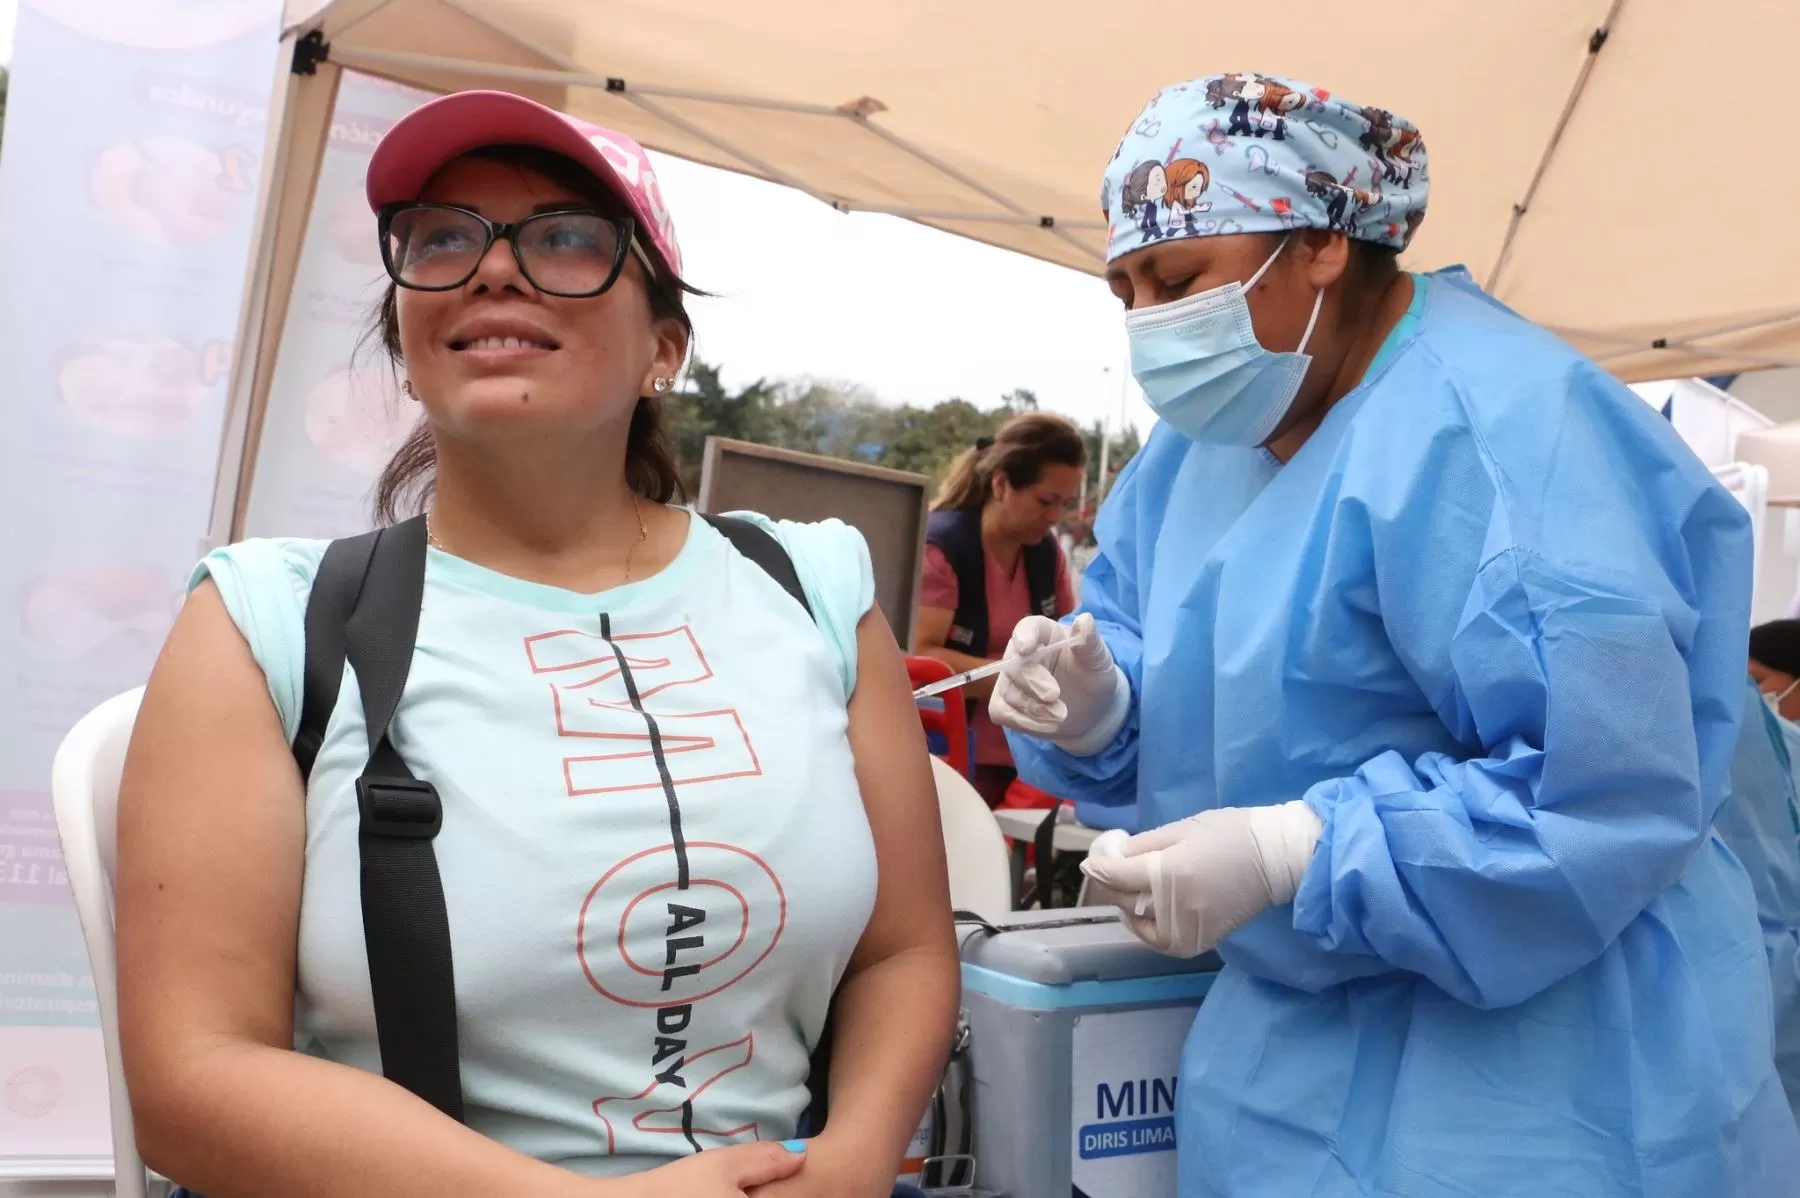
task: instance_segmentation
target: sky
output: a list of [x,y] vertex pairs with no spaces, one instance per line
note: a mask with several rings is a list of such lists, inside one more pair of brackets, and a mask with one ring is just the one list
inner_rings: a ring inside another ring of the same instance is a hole
[[[762,378],[807,378],[863,386],[885,402],[929,404],[956,395],[986,408],[1015,387],[1036,391],[1042,406],[1087,424],[1099,419],[1116,429],[1122,414],[1146,433],[1152,420],[1128,374],[1121,307],[1099,279],[885,216],[840,213],[789,188],[661,156],[658,167],[692,284],[716,296],[693,304],[699,355],[723,368],[727,385],[740,386]],[[0,0],[0,62],[11,62],[17,0]]]

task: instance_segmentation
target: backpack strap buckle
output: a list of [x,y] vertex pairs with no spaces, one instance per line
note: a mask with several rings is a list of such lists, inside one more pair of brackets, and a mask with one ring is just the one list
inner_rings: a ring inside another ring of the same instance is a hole
[[356,780],[361,834],[392,839],[433,839],[441,829],[443,812],[442,802],[434,786],[427,782],[406,778],[363,776]]

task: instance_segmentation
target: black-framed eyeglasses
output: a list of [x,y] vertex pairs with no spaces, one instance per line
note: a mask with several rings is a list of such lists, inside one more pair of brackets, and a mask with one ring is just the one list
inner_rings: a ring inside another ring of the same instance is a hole
[[494,222],[471,210],[444,204],[404,202],[385,206],[377,216],[383,263],[398,286],[421,291],[449,291],[468,284],[496,240],[507,239],[522,275],[540,292],[563,298],[589,298],[605,293],[618,280],[628,253],[636,252],[648,273],[655,271],[635,237],[635,224],[629,217],[609,218],[591,210],[575,209],[538,213],[515,222]]

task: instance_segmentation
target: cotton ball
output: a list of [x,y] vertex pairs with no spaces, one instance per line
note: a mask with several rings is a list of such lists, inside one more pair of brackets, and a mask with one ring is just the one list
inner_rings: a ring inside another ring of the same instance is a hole
[[[1087,850],[1089,857],[1116,858],[1124,856],[1123,848],[1131,835],[1120,828],[1101,832]],[[1122,896],[1094,881],[1090,886],[1092,899],[1106,905],[1121,905]],[[1142,916],[1149,910],[1151,899],[1148,894],[1140,894],[1135,897],[1134,909],[1137,915]]]
[[1121,829],[1113,829],[1102,832],[1098,835],[1088,850],[1090,856],[1101,857],[1123,857],[1123,845],[1129,840],[1129,834]]

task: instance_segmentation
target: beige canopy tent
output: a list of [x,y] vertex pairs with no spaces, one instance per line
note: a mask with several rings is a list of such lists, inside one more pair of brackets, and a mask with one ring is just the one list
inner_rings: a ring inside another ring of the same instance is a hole
[[1415,120],[1431,152],[1433,200],[1409,262],[1422,268],[1461,261],[1499,298],[1573,340],[1626,380],[1718,373],[1800,362],[1800,225],[1786,211],[1800,168],[1774,115],[1800,40],[1800,5],[1791,0],[1424,0],[1383,10],[1323,0],[1231,5],[1095,5],[1067,0],[344,0],[290,0],[245,307],[241,321],[211,535],[222,542],[240,533],[263,411],[341,70],[352,69],[433,91],[489,86],[518,92],[636,137],[649,147],[792,186],[840,209],[888,213],[1088,272],[1100,271],[1106,230],[1097,207],[1100,174],[1126,124],[1158,86],[1214,70],[1286,73]]

